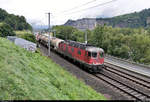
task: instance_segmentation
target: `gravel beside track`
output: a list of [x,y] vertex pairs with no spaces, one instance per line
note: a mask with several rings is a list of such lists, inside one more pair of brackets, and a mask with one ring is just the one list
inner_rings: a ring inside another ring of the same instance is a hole
[[[59,55],[55,53],[52,51],[51,50],[50,57],[54,62],[55,62],[61,66],[66,70],[73,74],[75,76],[80,80],[84,82],[84,83],[88,85],[97,91],[97,92],[101,93],[110,100],[131,100],[132,98],[118,90],[117,90],[113,87],[110,85],[109,85],[103,81],[99,79],[78,67],[77,65],[73,64]],[[48,51],[47,48],[43,47],[45,46],[40,45],[40,50],[44,56],[47,56],[48,55]]]

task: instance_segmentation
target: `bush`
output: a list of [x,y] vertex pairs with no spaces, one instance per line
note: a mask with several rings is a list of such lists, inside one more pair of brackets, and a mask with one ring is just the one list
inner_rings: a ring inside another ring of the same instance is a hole
[[34,35],[29,31],[15,31],[17,37],[19,37],[25,39],[34,43],[36,42],[36,39]]
[[36,41],[35,36],[32,34],[25,34],[20,37],[22,38],[35,43]]

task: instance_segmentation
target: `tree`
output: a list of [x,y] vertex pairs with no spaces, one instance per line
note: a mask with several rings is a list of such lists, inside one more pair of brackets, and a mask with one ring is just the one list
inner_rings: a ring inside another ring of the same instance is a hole
[[4,20],[6,17],[8,15],[6,11],[0,8],[0,22],[4,21]]
[[137,34],[133,34],[135,35],[131,36],[131,41],[129,46],[130,46],[132,53],[132,57],[134,61],[140,62],[140,59],[142,59],[147,56],[147,52],[148,54],[147,50],[148,52],[150,48],[150,36],[149,36],[145,34],[140,34],[142,35]]
[[15,34],[13,31],[13,30],[8,24],[4,23],[0,23],[0,37],[14,36]]
[[34,35],[29,33],[24,33],[26,34],[22,34],[21,37],[22,38],[32,42],[36,43],[36,39]]
[[[73,27],[69,26],[65,26],[61,25],[63,26],[56,26],[52,28],[56,30],[56,37],[66,40],[72,40],[72,38],[72,37],[74,37],[73,32],[77,31],[77,29]],[[77,38],[73,38],[74,39],[75,39]]]
[[104,40],[105,34],[105,29],[106,25],[102,26],[99,25],[94,29],[93,34],[93,38],[94,36],[93,41],[95,42],[91,42],[96,46],[98,47],[102,47],[102,45]]
[[72,34],[71,40],[80,42],[84,43],[85,42],[84,35],[85,33],[81,31],[77,30],[75,30]]

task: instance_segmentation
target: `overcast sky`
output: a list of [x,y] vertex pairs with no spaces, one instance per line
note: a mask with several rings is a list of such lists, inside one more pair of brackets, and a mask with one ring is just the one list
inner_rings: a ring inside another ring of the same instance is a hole
[[[21,15],[25,16],[25,17],[29,23],[35,23],[41,25],[47,25],[48,20],[48,16],[46,13],[50,12],[52,13],[51,18],[51,24],[54,25],[64,24],[68,19],[72,19],[75,20],[77,19],[91,17],[89,18],[102,17],[110,17],[120,15],[137,11],[140,11],[146,8],[150,8],[150,0],[114,0],[114,2],[109,3],[102,6],[99,6],[94,8],[90,8],[99,4],[104,4],[104,3],[112,1],[113,0],[0,0],[0,8],[1,8],[5,9],[8,13],[12,13],[16,15]],[[88,8],[89,8],[91,9],[85,9]]]

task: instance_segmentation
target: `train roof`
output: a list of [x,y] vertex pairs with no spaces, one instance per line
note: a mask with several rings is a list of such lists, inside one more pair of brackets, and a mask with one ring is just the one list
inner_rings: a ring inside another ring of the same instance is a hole
[[87,44],[74,41],[68,40],[67,39],[66,43],[71,46],[79,48],[84,49],[87,47]]
[[92,46],[88,47],[87,46],[86,51],[93,52],[103,52],[105,51],[101,48],[95,47],[90,47]]
[[77,42],[75,41],[67,40],[66,42],[71,46],[79,48],[84,49],[91,52],[103,52],[105,51],[101,48],[95,47],[92,45],[84,43]]
[[52,36],[51,41],[61,43],[59,42],[64,42],[64,40],[54,37],[53,38]]

